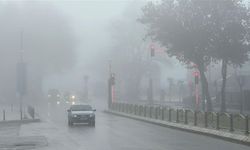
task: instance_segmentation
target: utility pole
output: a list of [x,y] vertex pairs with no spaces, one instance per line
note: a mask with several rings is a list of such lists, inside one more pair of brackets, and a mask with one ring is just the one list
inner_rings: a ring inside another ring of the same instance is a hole
[[18,63],[17,64],[17,93],[19,97],[20,107],[20,118],[22,121],[23,117],[23,97],[26,93],[26,64],[24,62],[23,53],[24,55],[23,46],[23,31],[21,31],[20,42],[20,59]]
[[112,74],[112,70],[111,61],[109,61],[109,72],[108,87],[108,107],[110,108],[112,103],[115,102],[115,75],[113,72]]
[[88,100],[88,84],[89,76],[85,75],[84,78],[84,99],[87,100]]
[[[195,92],[196,106],[196,110],[200,109],[199,108],[199,102],[200,104],[199,97],[199,71],[197,70],[192,74],[194,74],[195,82]],[[205,102],[203,102],[203,111],[205,108]]]
[[151,43],[149,47],[150,49],[150,67],[148,85],[147,97],[150,105],[152,105],[154,102],[154,95],[152,94],[154,94],[153,90],[154,92],[153,85],[152,70],[151,71],[152,65],[152,58],[155,57],[155,53],[156,49],[154,43]]

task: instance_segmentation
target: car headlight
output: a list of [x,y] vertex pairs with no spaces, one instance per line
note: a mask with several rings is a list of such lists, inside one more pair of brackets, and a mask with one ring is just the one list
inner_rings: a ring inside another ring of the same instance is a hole
[[94,114],[90,114],[90,117],[94,117],[96,115]]
[[60,103],[60,101],[57,101],[58,106]]
[[78,115],[74,115],[72,116],[76,118],[77,116]]

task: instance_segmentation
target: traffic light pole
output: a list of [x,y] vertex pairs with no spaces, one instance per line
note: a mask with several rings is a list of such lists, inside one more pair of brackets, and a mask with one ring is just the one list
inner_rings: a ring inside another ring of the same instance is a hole
[[111,77],[108,79],[108,103],[109,109],[111,105],[114,101],[115,103],[115,77],[113,73],[109,76]]
[[20,120],[23,120],[23,97],[21,93],[19,97],[20,101]]
[[111,108],[111,104],[115,101],[115,76],[113,72],[112,74],[112,70],[111,61],[109,61],[109,72],[108,87],[108,105],[109,109]]
[[199,108],[199,73],[197,70],[194,74],[195,80],[195,94],[196,104],[196,108],[194,109],[198,110]]
[[108,81],[108,104],[109,110],[111,107],[112,101],[111,90],[112,92],[111,87],[111,78],[109,78]]

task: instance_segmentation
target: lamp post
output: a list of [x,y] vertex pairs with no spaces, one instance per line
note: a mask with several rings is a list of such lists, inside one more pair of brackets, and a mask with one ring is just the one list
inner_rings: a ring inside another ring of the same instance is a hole
[[88,84],[89,76],[85,75],[84,78],[84,96],[85,100],[88,100]]
[[20,43],[20,60],[17,64],[17,78],[16,82],[17,80],[16,86],[17,84],[17,88],[16,88],[18,96],[19,96],[20,106],[20,118],[22,121],[23,117],[23,97],[26,93],[26,64],[23,59],[23,53],[24,55],[23,46],[23,32],[21,32]]

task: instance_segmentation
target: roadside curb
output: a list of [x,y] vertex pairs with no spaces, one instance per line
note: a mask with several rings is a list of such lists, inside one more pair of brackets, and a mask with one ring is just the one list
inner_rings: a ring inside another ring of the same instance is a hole
[[41,136],[24,136],[10,137],[6,136],[4,137],[0,137],[0,149],[5,149],[16,150],[33,149],[46,147],[48,146],[48,142],[46,138],[47,137]]
[[231,142],[245,145],[250,146],[250,137],[245,135],[235,134],[218,130],[209,129],[200,127],[187,125],[176,123],[164,121],[153,119],[137,116],[132,115],[119,112],[117,112],[109,110],[105,110],[104,112],[119,116],[128,118],[132,119],[149,123],[161,126],[179,130],[197,134],[208,136]]
[[19,123],[23,124],[28,123],[40,122],[42,120],[38,119],[25,119],[23,120],[12,120],[0,121],[0,124],[11,123]]

